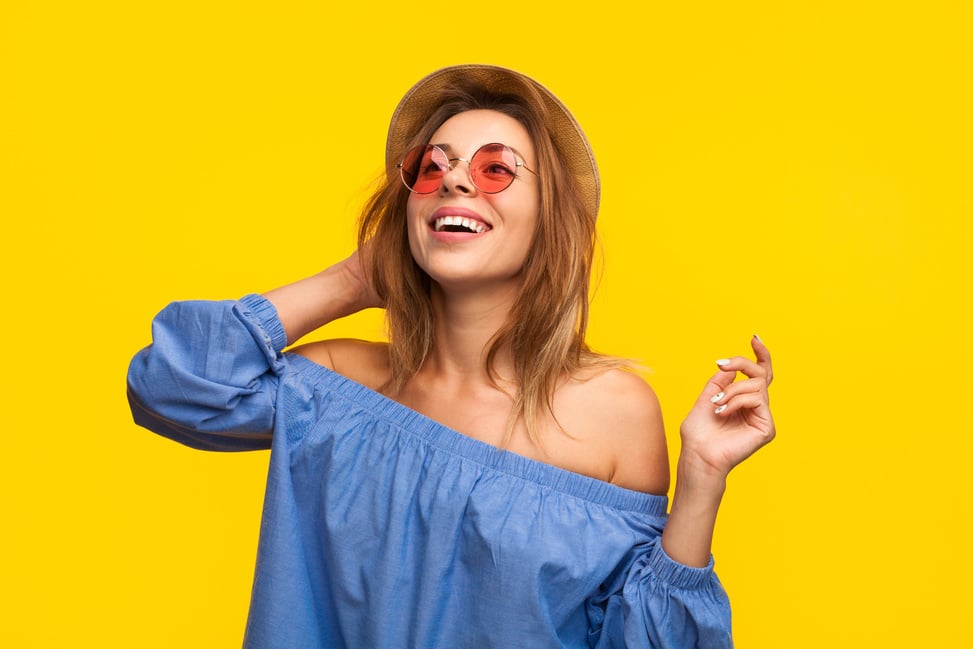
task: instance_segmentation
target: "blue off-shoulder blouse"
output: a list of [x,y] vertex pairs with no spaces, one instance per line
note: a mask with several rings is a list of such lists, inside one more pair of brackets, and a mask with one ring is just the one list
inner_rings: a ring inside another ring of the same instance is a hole
[[622,488],[520,456],[470,438],[300,356],[281,352],[287,340],[273,305],[252,294],[237,302],[182,302],[169,305],[153,320],[153,342],[134,357],[128,373],[128,396],[136,423],[194,448],[227,451],[271,448],[270,463],[249,617],[243,646],[250,648],[575,648],[639,647],[660,649],[731,647],[729,601],[711,566],[695,568],[676,563],[664,553],[659,540],[666,518],[667,499]]

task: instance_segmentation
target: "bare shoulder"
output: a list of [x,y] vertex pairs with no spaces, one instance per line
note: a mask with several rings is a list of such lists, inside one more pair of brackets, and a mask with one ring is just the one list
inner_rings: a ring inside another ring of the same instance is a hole
[[354,339],[333,339],[313,342],[295,347],[291,351],[347,377],[372,389],[378,390],[389,378],[388,344]]
[[587,439],[598,440],[604,452],[609,454],[612,467],[611,483],[630,489],[663,495],[669,490],[669,462],[661,408],[655,392],[647,382],[635,373],[622,369],[610,369],[571,382],[569,397],[571,401],[569,421],[578,425],[577,430]]

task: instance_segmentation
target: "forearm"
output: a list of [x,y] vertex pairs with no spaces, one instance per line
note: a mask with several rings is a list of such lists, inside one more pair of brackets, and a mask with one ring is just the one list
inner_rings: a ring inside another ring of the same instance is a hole
[[669,518],[662,535],[662,545],[667,555],[677,562],[694,567],[702,567],[707,565],[711,557],[713,537],[718,511],[726,485],[726,477],[701,468],[681,455],[678,466],[676,483]]
[[350,258],[312,276],[267,292],[263,296],[273,304],[286,333],[288,344],[293,343],[308,333],[330,322],[375,305],[370,302],[368,293],[361,288],[362,284],[349,264],[358,262],[356,258]]

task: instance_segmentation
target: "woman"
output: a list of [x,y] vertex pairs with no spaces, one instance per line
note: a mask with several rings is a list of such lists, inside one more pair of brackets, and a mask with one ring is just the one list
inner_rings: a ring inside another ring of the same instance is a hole
[[[586,139],[570,113],[546,88],[519,73],[490,66],[455,66],[430,74],[405,95],[392,119],[387,146],[388,178],[363,210],[358,253],[312,277],[238,302],[172,304],[153,321],[153,344],[135,356],[129,374],[129,396],[137,423],[193,447],[221,450],[272,448],[246,647],[731,647],[729,602],[712,569],[711,538],[727,473],[775,435],[766,392],[772,377],[769,353],[756,336],[751,342],[757,361],[739,357],[717,361],[719,366],[681,427],[682,443],[672,509],[666,517],[669,474],[662,420],[655,393],[620,360],[595,354],[584,345],[588,284],[599,195],[598,173]],[[369,307],[385,307],[390,343],[324,340],[283,353],[284,347],[328,322]]]

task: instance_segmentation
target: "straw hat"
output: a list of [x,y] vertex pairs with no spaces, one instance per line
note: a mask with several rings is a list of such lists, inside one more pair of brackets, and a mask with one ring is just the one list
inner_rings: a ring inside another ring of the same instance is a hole
[[[391,119],[387,140],[386,161],[390,168],[399,162],[398,157],[402,156],[408,139],[418,131],[438,106],[444,90],[458,83],[465,85],[478,84],[491,91],[522,95],[524,86],[532,88],[543,102],[547,113],[547,120],[555,146],[573,175],[589,209],[597,216],[600,199],[600,181],[596,163],[589,143],[580,126],[568,109],[552,92],[536,81],[516,71],[492,65],[467,64],[442,68],[421,79],[401,99]],[[535,102],[537,97],[527,97]]]

